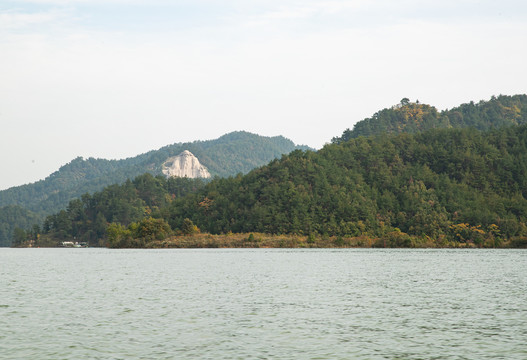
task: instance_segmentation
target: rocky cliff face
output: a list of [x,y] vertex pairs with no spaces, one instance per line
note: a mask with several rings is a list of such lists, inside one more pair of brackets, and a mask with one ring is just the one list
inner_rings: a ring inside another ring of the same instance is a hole
[[177,177],[200,178],[210,178],[211,176],[207,168],[200,164],[199,160],[189,151],[185,150],[180,154],[176,156],[168,158],[163,164],[162,168],[162,172],[168,177]]

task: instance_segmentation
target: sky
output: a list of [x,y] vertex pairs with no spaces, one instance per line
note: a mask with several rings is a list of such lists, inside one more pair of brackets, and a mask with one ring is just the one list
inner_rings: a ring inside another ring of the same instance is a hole
[[111,159],[127,158],[174,143],[213,139],[232,131],[243,130],[266,136],[282,135],[297,143],[319,148],[359,121],[382,109],[395,105],[404,97],[432,105],[443,110],[471,101],[488,100],[493,95],[527,94],[527,3],[523,0],[301,0],[1,0],[0,8],[0,190],[41,180],[78,156]]

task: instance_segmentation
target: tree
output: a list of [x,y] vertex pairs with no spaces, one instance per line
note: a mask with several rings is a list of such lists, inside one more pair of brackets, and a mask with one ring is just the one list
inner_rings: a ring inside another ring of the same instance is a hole
[[137,225],[135,233],[133,234],[135,238],[139,238],[143,239],[147,241],[156,240],[161,240],[167,237],[171,233],[171,229],[169,225],[165,220],[161,219],[157,219],[149,217],[140,221]]
[[17,226],[14,230],[13,241],[13,247],[20,246],[27,240],[27,235],[26,231],[18,227]]
[[113,248],[118,248],[129,247],[130,242],[131,238],[131,231],[122,225],[118,223],[112,223],[108,225],[107,232],[108,238],[108,242],[107,246]]
[[184,235],[191,235],[199,232],[199,231],[198,227],[188,218],[185,218],[183,222],[181,230]]

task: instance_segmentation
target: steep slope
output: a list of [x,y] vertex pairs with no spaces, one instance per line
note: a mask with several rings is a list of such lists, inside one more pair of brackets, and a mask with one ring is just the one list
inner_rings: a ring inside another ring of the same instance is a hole
[[256,135],[243,131],[239,131],[224,135],[217,139],[212,141],[197,141],[190,143],[169,145],[156,151],[145,154],[145,163],[150,165],[153,169],[154,174],[160,173],[162,168],[161,164],[168,158],[180,154],[183,150],[188,150],[199,159],[200,163],[204,165],[210,172],[212,176],[226,177],[235,175],[239,173],[245,174],[256,167],[262,166],[272,160],[290,152],[296,149],[310,149],[306,146],[301,146],[295,145],[292,141],[281,136],[271,137],[267,137]]
[[163,164],[162,173],[169,177],[203,178],[210,178],[211,176],[207,168],[203,166],[195,156],[190,152],[191,151],[186,150],[180,154],[174,157],[168,158]]

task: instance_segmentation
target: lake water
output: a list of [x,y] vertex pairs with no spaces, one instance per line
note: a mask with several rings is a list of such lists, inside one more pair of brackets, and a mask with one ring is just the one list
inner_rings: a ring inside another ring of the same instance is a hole
[[446,359],[527,359],[527,250],[395,250],[373,249],[313,250],[251,249],[116,250],[90,249],[0,249],[0,359]]

